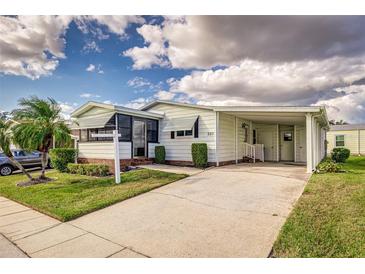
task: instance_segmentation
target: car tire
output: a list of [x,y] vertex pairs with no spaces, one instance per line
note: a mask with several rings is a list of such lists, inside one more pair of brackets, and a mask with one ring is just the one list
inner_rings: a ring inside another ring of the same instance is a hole
[[8,176],[12,174],[14,169],[11,165],[4,165],[0,167],[0,175],[3,176]]

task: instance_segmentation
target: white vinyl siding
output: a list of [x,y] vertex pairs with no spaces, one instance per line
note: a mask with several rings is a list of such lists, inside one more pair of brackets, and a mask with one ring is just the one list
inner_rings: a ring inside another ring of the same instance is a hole
[[[112,142],[84,142],[86,143],[81,142],[80,144],[79,142],[79,152],[78,157],[81,158],[104,159],[114,159],[114,146]],[[131,142],[120,142],[119,145],[120,159],[130,159],[131,157]]]
[[327,134],[327,142],[328,140],[327,152],[330,153],[336,146],[336,136],[343,135],[344,137],[344,147],[349,149],[351,154],[357,154],[358,152],[358,130],[348,130],[346,131],[329,131]]
[[[166,150],[166,160],[183,161],[192,161],[191,150],[191,144],[196,142],[203,143],[207,143],[208,149],[208,162],[215,162],[215,128],[216,114],[214,111],[184,106],[171,105],[162,103],[159,103],[148,110],[162,112],[166,115],[161,121],[159,129],[160,129],[160,137],[159,141],[160,145],[164,145]],[[193,116],[199,116],[199,138],[195,138],[192,136],[177,137],[175,132],[175,139],[171,139],[171,131],[163,131],[169,120],[177,118],[191,117]]]
[[[354,130],[350,130],[332,131],[327,132],[327,138],[328,144],[327,149],[327,153],[331,153],[331,152],[336,146],[336,136],[340,136],[343,135],[344,137],[344,143],[345,143],[344,147],[349,149],[351,154],[365,154],[365,130],[361,130],[355,129]],[[359,143],[360,140],[360,145]]]
[[92,108],[86,112],[79,116],[79,118],[82,118],[96,115],[109,113],[113,113],[116,111],[112,110],[99,107],[94,107]]
[[218,147],[219,162],[221,162],[235,160],[235,131],[234,127],[235,123],[235,118],[233,115],[229,115],[224,113],[220,113],[219,116],[219,149]]
[[149,143],[148,146],[148,158],[155,158],[155,146],[159,146],[161,144],[155,143]]

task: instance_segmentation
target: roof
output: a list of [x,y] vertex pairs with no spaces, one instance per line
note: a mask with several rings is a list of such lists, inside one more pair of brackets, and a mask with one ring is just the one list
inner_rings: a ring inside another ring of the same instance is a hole
[[117,105],[102,103],[93,101],[89,101],[72,112],[71,115],[72,118],[76,118],[88,111],[94,107],[105,108],[103,109],[108,109],[114,112],[126,114],[134,116],[144,117],[151,118],[163,118],[163,114],[154,112],[148,112],[140,110],[125,107]]
[[365,124],[346,124],[344,125],[331,125],[330,127],[330,131],[334,131],[351,130],[357,130],[362,129],[360,130],[365,130]]
[[174,105],[181,106],[196,108],[213,110],[213,108],[212,106],[208,106],[193,104],[177,102],[172,101],[160,100],[155,100],[148,103],[140,108],[141,111],[147,110],[156,105],[161,103],[164,104]]
[[196,108],[207,109],[215,111],[241,111],[239,112],[245,111],[249,112],[250,111],[256,111],[279,112],[281,111],[286,112],[320,112],[325,107],[321,106],[242,106],[208,106],[193,104],[162,100],[154,100],[140,108],[140,110],[147,110],[156,105],[161,103],[164,104],[176,105],[181,106],[192,107]]

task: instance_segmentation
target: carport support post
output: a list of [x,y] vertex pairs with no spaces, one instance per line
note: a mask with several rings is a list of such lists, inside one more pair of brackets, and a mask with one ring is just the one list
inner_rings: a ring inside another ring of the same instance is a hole
[[118,130],[113,130],[113,134],[114,150],[114,154],[115,172],[115,183],[119,184],[120,182],[120,165],[119,148],[119,137]]
[[313,169],[313,165],[312,142],[312,115],[309,113],[307,113],[306,116],[306,154],[307,169],[307,173],[312,173]]

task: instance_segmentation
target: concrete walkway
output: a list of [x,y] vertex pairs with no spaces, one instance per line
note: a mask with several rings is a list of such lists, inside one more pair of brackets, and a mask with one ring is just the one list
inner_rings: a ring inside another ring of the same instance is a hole
[[141,254],[135,252],[125,247],[96,235],[84,229],[76,227],[69,223],[64,223],[24,206],[0,196],[0,258],[5,257],[35,257],[59,257],[74,258],[94,257],[98,258],[107,257],[146,257]]
[[137,167],[143,168],[147,168],[149,169],[162,171],[180,174],[194,175],[204,171],[203,169],[200,169],[192,167],[174,166],[170,165],[158,164],[151,164],[147,165],[140,165]]
[[301,194],[308,177],[304,167],[264,163],[255,165],[243,164],[210,169],[192,176],[106,208],[89,214],[67,223],[63,223],[23,206],[17,204],[4,198],[0,199],[0,232],[31,257],[267,257],[282,225],[290,212],[293,204]]

